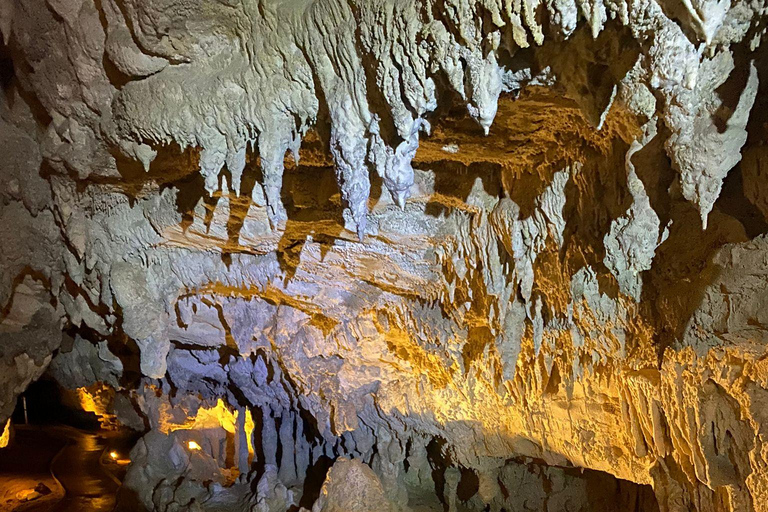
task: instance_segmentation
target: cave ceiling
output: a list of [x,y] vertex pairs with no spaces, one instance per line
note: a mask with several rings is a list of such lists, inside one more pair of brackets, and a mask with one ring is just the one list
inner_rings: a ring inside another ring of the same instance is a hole
[[7,424],[20,394],[42,375],[73,391],[109,425],[120,424],[142,433],[124,483],[129,510],[185,511],[382,510],[616,510],[760,511],[768,508],[768,451],[762,444],[768,399],[768,175],[765,32],[767,4],[761,0],[295,0],[0,0],[0,425]]

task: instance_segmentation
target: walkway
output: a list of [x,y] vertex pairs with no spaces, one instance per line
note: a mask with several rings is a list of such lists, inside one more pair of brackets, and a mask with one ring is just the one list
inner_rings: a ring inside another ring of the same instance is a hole
[[50,512],[109,512],[115,507],[115,495],[119,487],[118,483],[106,474],[105,470],[100,466],[100,458],[106,447],[104,438],[96,434],[68,428],[59,429],[69,438],[70,442],[55,459],[51,468],[53,473],[65,489],[66,495]]
[[[119,487],[119,481],[105,471],[99,462],[106,447],[107,440],[103,435],[67,427],[58,426],[42,428],[20,428],[16,434],[16,438],[10,447],[0,451],[0,510],[16,512],[110,512],[115,506],[115,495]],[[20,505],[13,499],[18,491],[33,488],[39,482],[43,482],[54,491],[53,495]],[[61,487],[66,491],[62,496]]]

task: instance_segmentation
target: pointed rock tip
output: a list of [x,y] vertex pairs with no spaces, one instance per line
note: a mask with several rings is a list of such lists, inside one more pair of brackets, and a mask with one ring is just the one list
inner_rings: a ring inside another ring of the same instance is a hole
[[403,190],[398,190],[393,194],[394,196],[395,201],[401,210],[405,210],[406,201],[407,197],[407,191]]
[[364,241],[366,229],[367,222],[365,216],[363,216],[357,223],[357,232],[358,238],[361,243]]

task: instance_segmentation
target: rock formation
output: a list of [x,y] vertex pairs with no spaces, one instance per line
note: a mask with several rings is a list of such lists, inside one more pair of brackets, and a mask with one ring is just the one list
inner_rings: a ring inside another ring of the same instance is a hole
[[93,411],[142,433],[119,498],[124,510],[170,511],[538,511],[768,511],[768,323],[768,61],[764,48],[768,3],[753,0],[0,0],[0,425],[5,425],[20,392],[46,372],[63,386],[86,394]]

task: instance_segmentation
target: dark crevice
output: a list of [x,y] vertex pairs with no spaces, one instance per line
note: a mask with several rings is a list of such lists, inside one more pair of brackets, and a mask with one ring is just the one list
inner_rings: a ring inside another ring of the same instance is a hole
[[335,461],[335,459],[322,455],[308,467],[303,489],[303,493],[299,505],[306,509],[311,510],[313,505],[320,495],[322,485],[326,478],[328,472]]
[[744,185],[741,165],[738,165],[730,171],[723,182],[722,190],[715,204],[716,208],[723,213],[732,217],[739,221],[743,227],[746,233],[748,238],[752,239],[761,235],[768,233],[768,223],[760,210],[749,200],[745,197],[744,190]]

